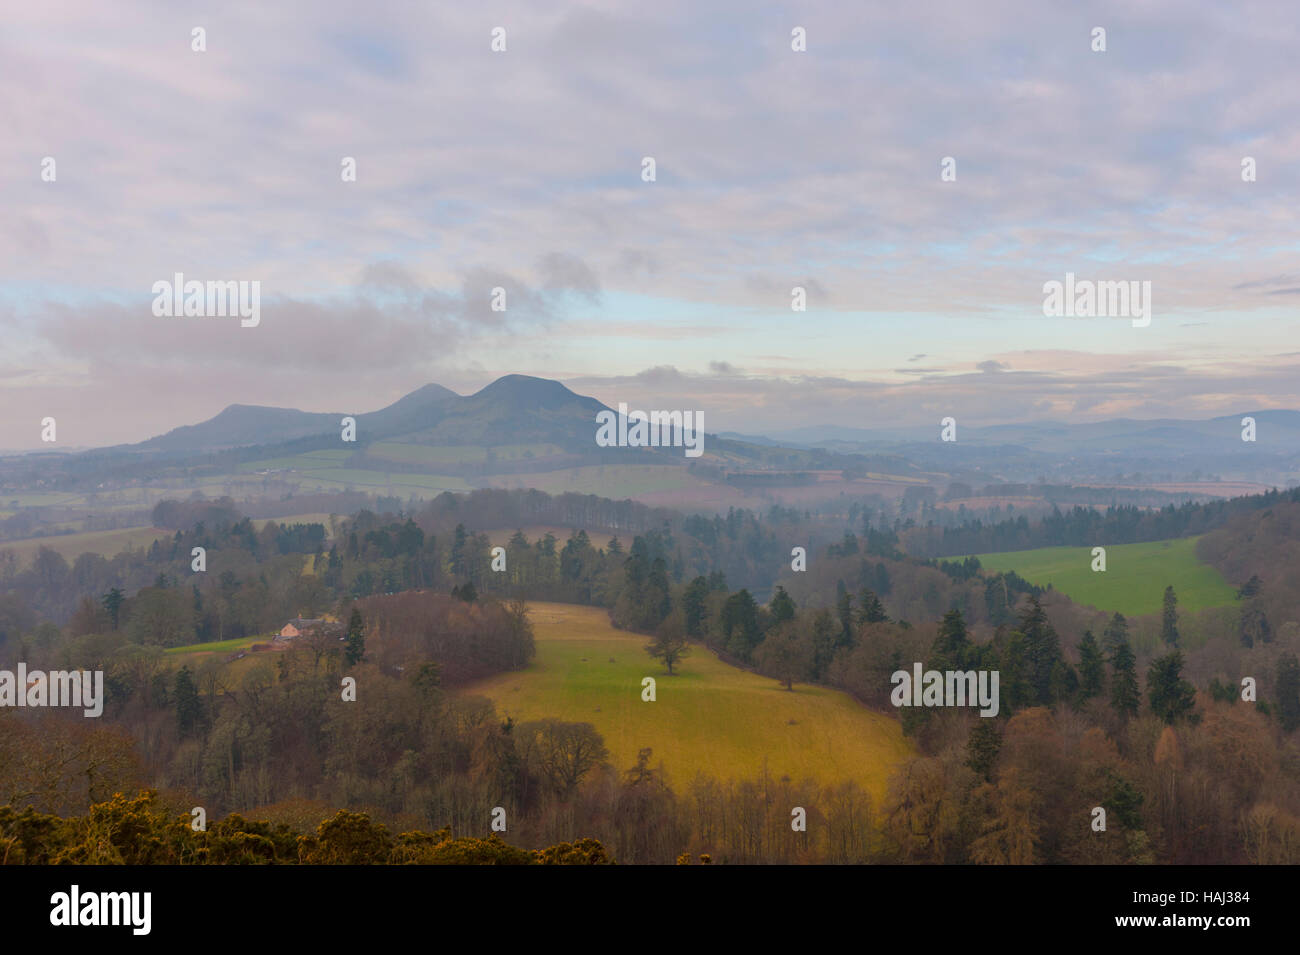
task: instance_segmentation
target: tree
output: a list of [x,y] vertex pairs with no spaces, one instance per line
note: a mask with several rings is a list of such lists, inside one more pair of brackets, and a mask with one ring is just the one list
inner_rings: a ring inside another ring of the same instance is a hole
[[755,660],[761,672],[774,677],[785,684],[787,690],[792,690],[794,679],[804,679],[811,665],[811,649],[808,643],[801,639],[793,622],[786,622],[771,631],[755,651]]
[[968,737],[966,765],[986,781],[991,781],[993,772],[1001,745],[1001,738],[994,719],[982,719],[975,720]]
[[866,624],[883,622],[887,622],[889,618],[879,598],[874,591],[868,588],[863,588],[860,594],[859,601],[861,606],[859,621]]
[[557,793],[567,796],[573,793],[586,775],[606,760],[609,755],[602,737],[590,722],[565,722],[550,718],[521,724],[515,732],[524,758],[531,769],[550,783]]
[[1111,655],[1112,676],[1111,683],[1111,704],[1118,714],[1125,719],[1137,716],[1140,704],[1140,698],[1136,675],[1136,660],[1126,636],[1122,636],[1116,644]]
[[1029,667],[1028,678],[1033,687],[1036,703],[1050,706],[1053,701],[1052,675],[1058,663],[1063,661],[1059,638],[1049,621],[1037,597],[1031,595],[1028,605],[1021,615],[1019,630],[1024,635],[1026,659]]
[[344,657],[348,666],[355,666],[363,660],[365,653],[365,634],[363,618],[359,610],[354,607],[350,616],[345,646]]
[[1116,645],[1122,641],[1128,642],[1129,636],[1129,631],[1126,618],[1116,611],[1103,632],[1103,649],[1107,651],[1113,651]]
[[1283,731],[1290,733],[1300,726],[1300,662],[1294,653],[1286,653],[1280,657],[1277,665],[1276,688],[1278,700],[1277,711]]
[[[835,643],[836,647],[847,647],[852,646],[854,641],[852,597],[846,590],[841,590],[837,598],[836,613],[840,626]],[[842,580],[839,585],[843,587]]]
[[685,631],[688,636],[698,639],[704,636],[705,622],[707,618],[707,598],[709,591],[708,579],[703,576],[697,576],[685,588],[682,598]]
[[1177,598],[1174,589],[1171,585],[1166,587],[1163,598],[1162,621],[1162,638],[1167,645],[1177,647],[1179,642],[1179,635],[1177,627]]
[[728,651],[745,660],[750,660],[753,650],[760,638],[756,603],[747,589],[743,589],[728,597],[722,608],[720,622]]
[[839,629],[834,616],[830,610],[823,608],[815,612],[812,619],[809,638],[811,658],[810,665],[810,678],[816,682],[822,680],[831,665],[835,649],[835,640]]
[[103,604],[110,617],[113,630],[116,631],[119,627],[119,620],[120,610],[125,598],[123,591],[116,587],[112,587],[102,598]]
[[663,661],[671,677],[674,665],[691,652],[680,624],[673,615],[663,621],[656,630],[655,639],[644,648],[651,657]]
[[1080,664],[1079,668],[1080,680],[1080,698],[1086,700],[1100,695],[1104,687],[1105,675],[1105,663],[1103,655],[1091,630],[1086,630],[1079,644]]
[[197,685],[188,666],[183,666],[176,674],[173,687],[173,695],[176,706],[178,731],[182,737],[188,736],[197,726],[202,716],[202,708]]
[[1194,707],[1195,689],[1189,682],[1180,678],[1183,659],[1181,651],[1176,651],[1153,661],[1147,675],[1148,693],[1153,713],[1171,725],[1176,721],[1192,713]]
[[971,645],[961,610],[954,608],[946,612],[941,622],[931,651],[930,668],[942,671],[966,669],[967,659],[970,655]]
[[794,602],[784,588],[778,585],[768,608],[773,618],[774,624],[779,625],[794,618],[796,610]]

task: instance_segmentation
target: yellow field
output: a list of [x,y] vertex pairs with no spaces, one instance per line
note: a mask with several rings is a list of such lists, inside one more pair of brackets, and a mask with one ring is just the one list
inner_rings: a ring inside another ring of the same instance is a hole
[[[913,752],[895,717],[870,710],[838,690],[797,684],[792,693],[773,680],[727,665],[697,645],[672,677],[644,652],[646,637],[613,629],[604,610],[567,604],[534,603],[530,613],[537,639],[537,657],[528,669],[482,680],[462,692],[490,697],[501,713],[521,721],[548,717],[593,723],[604,737],[615,768],[630,768],[642,746],[653,748],[652,765],[662,761],[674,784],[682,787],[699,771],[721,778],[753,777],[765,767],[773,777],[812,778],[825,785],[853,779],[881,799],[892,767]],[[642,702],[641,680],[648,675],[657,679],[657,701]]]
[[156,540],[172,538],[174,532],[152,527],[135,527],[104,531],[96,531],[4,542],[0,542],[0,550],[13,550],[21,566],[29,565],[41,546],[47,546],[59,553],[70,563],[84,552],[94,552],[110,558],[121,551],[131,548],[147,548]]

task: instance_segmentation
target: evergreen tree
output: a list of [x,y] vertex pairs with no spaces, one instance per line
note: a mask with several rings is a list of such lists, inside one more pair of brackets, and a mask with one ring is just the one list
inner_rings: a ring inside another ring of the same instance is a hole
[[1028,665],[1028,678],[1034,690],[1035,702],[1041,705],[1050,705],[1053,701],[1052,675],[1054,669],[1063,659],[1059,638],[1049,621],[1037,597],[1031,595],[1028,605],[1021,615],[1019,630],[1024,636],[1025,652]]
[[891,592],[892,587],[892,583],[886,567],[883,562],[877,562],[875,566],[875,590],[878,594],[886,596]]
[[[853,645],[854,640],[852,598],[847,591],[842,589],[837,599],[836,614],[839,624],[839,631],[836,641],[836,647],[848,647]],[[843,581],[840,582],[842,588]]]
[[666,562],[661,558],[654,558],[646,585],[647,591],[647,605],[646,617],[650,625],[657,627],[671,612],[671,597]]
[[1147,674],[1148,694],[1153,712],[1169,725],[1190,714],[1194,708],[1195,689],[1189,682],[1180,678],[1183,659],[1181,652],[1176,650],[1171,653],[1153,661]]
[[458,524],[455,529],[453,544],[450,555],[450,569],[453,576],[466,576],[468,571],[467,550],[468,535],[464,524]]
[[1162,639],[1169,646],[1177,647],[1179,643],[1179,633],[1177,627],[1177,599],[1174,589],[1171,585],[1166,587],[1163,598],[1162,619]]
[[354,607],[350,615],[345,647],[344,657],[348,666],[355,666],[364,659],[365,651],[365,636],[363,619],[359,609]]
[[941,671],[954,670],[964,670],[968,668],[971,645],[961,610],[954,608],[946,612],[940,624],[936,638],[932,648],[929,668]]
[[707,618],[707,597],[709,590],[707,578],[703,576],[697,576],[686,587],[682,596],[682,604],[685,631],[688,636],[698,639],[703,637]]
[[1140,704],[1140,698],[1136,674],[1136,659],[1128,642],[1127,636],[1121,636],[1111,652],[1112,677],[1111,682],[1111,705],[1122,718],[1126,719],[1137,716]]
[[1239,590],[1237,596],[1243,599],[1253,598],[1259,594],[1262,587],[1262,582],[1257,575],[1252,575],[1249,579]]
[[1105,660],[1091,630],[1086,630],[1079,644],[1080,663],[1079,670],[1081,699],[1086,700],[1100,695],[1104,687],[1105,675]]
[[880,600],[874,591],[868,588],[863,588],[860,593],[859,600],[860,607],[859,622],[863,624],[885,622],[889,619]]
[[796,611],[795,604],[783,587],[778,585],[768,608],[772,616],[774,625],[778,625],[793,619]]
[[981,718],[975,720],[968,737],[966,765],[987,782],[992,782],[992,775],[1001,745],[1001,739],[994,718]]
[[747,589],[742,589],[729,597],[723,606],[720,621],[727,650],[748,662],[756,645],[760,639],[757,610],[757,605]]
[[1116,611],[1103,632],[1103,650],[1107,652],[1113,652],[1114,648],[1121,642],[1127,642],[1129,638],[1129,631],[1126,618]]
[[826,674],[834,655],[835,642],[840,630],[834,616],[829,610],[821,608],[813,616],[811,636],[811,661],[810,672],[812,681],[821,681]]
[[1031,670],[1027,656],[1024,636],[1019,632],[1004,633],[999,642],[998,655],[1000,675],[1000,694],[1005,704],[1001,710],[1009,715],[1021,709],[1033,706],[1036,701],[1034,686],[1030,677]]
[[113,587],[102,598],[103,604],[110,617],[113,630],[116,631],[119,627],[120,610],[125,600],[125,595],[121,589]]
[[175,675],[173,690],[173,695],[176,705],[178,730],[181,737],[186,737],[198,726],[202,713],[202,707],[197,686],[188,666],[183,666]]
[[1294,653],[1286,653],[1279,658],[1276,673],[1277,711],[1280,723],[1285,732],[1290,733],[1300,726],[1300,662]]

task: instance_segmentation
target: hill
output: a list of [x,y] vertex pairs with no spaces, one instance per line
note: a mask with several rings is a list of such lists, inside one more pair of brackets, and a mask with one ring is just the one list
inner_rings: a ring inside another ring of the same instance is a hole
[[[538,654],[527,670],[498,675],[465,687],[464,693],[488,696],[502,713],[520,721],[549,717],[593,723],[604,737],[615,768],[631,768],[643,746],[653,748],[652,765],[662,762],[675,786],[684,787],[699,772],[724,778],[755,777],[765,766],[773,778],[814,779],[825,785],[855,779],[877,798],[883,798],[889,771],[912,752],[897,718],[872,711],[840,691],[800,684],[790,693],[773,680],[727,665],[698,645],[673,677],[645,653],[646,636],[613,629],[603,609],[566,604],[536,603],[530,606]],[[657,701],[641,701],[641,680],[648,675],[657,679]]]
[[1237,591],[1217,570],[1197,557],[1197,537],[1152,542],[1106,546],[1107,571],[1093,572],[1091,548],[1059,547],[976,555],[982,566],[991,571],[1013,571],[1031,582],[1043,586],[1051,585],[1078,603],[1134,616],[1160,612],[1165,586],[1174,586],[1180,611],[1190,612],[1212,607],[1232,605]]

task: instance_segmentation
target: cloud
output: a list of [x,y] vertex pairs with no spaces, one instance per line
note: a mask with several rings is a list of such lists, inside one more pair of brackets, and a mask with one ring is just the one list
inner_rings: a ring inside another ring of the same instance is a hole
[[[1287,305],[1300,289],[1292,248],[1300,178],[1300,72],[1286,10],[1230,16],[1213,0],[1151,0],[1124,12],[1123,40],[1098,57],[1069,7],[1004,0],[896,8],[818,0],[761,11],[677,0],[616,10],[604,3],[501,1],[492,10],[510,28],[508,53],[491,54],[483,19],[396,0],[374,0],[363,22],[339,0],[225,4],[208,19],[209,52],[191,53],[186,30],[152,4],[117,6],[71,0],[7,10],[0,55],[0,83],[17,90],[0,143],[0,334],[5,339],[0,446],[29,441],[23,421],[52,404],[74,409],[92,438],[249,396],[312,407],[413,387],[435,377],[457,382],[515,371],[634,383],[649,368],[706,368],[730,390],[717,394],[742,413],[784,414],[778,402],[818,380],[831,391],[799,404],[809,414],[912,414],[907,407],[837,405],[903,387],[941,403],[969,397],[988,414],[1037,413],[1019,388],[1046,381],[1050,412],[1083,413],[1070,396],[1124,368],[1110,406],[1134,412],[1211,399],[1171,392],[1165,367],[1175,365],[1228,402],[1245,392],[1282,402],[1297,389],[1248,358],[1287,350],[1296,330]],[[178,271],[197,277],[262,281],[264,319],[259,329],[155,320],[137,304],[154,280]],[[1152,280],[1156,306],[1150,329],[1041,319],[1042,283],[1066,273]],[[139,407],[145,378],[179,388],[176,400]],[[809,53],[790,52],[790,22],[808,27]],[[791,318],[789,291],[806,287],[811,312]],[[1244,154],[1260,157],[1259,182],[1239,181]],[[957,158],[958,180],[939,182],[940,157]],[[640,159],[656,156],[659,181],[641,182]],[[57,159],[57,181],[40,181],[39,160]],[[357,159],[357,181],[340,180],[343,156]],[[496,286],[507,290],[507,311],[490,309]],[[718,353],[742,376],[708,366]],[[948,368],[912,368],[937,353]],[[1015,375],[986,370],[1011,358]]]

